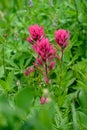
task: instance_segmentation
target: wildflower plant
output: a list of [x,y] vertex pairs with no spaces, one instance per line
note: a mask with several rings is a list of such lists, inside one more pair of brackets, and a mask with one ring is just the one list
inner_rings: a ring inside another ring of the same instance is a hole
[[[28,30],[30,35],[27,39],[27,41],[31,44],[32,48],[37,55],[36,60],[33,65],[33,67],[29,68],[25,71],[25,75],[29,75],[31,71],[32,73],[34,70],[34,68],[36,68],[40,70],[41,70],[42,67],[42,71],[41,71],[44,76],[44,79],[47,84],[49,81],[49,73],[54,67],[56,63],[55,60],[55,58],[59,57],[56,52],[57,52],[56,48],[54,48],[54,47],[50,42],[48,38],[46,38],[46,35],[44,31],[44,28],[36,24],[31,26],[30,26]],[[55,34],[55,40],[60,47],[61,47],[62,55],[61,60],[63,56],[63,52],[64,48],[68,45],[69,38],[70,36],[68,31],[61,29],[60,29],[56,31]]]
[[63,76],[62,75],[63,71],[62,73],[63,67],[63,55],[64,49],[68,46],[69,42],[70,35],[69,31],[62,29],[58,29],[60,30],[56,30],[55,33],[55,40],[57,44],[61,49],[61,57],[60,70],[60,81],[59,86],[61,86],[62,78]]

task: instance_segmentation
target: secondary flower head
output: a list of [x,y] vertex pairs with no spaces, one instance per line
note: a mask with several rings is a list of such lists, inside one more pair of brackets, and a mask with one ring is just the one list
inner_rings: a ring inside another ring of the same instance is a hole
[[40,42],[37,43],[37,45],[36,49],[35,49],[37,53],[41,58],[42,61],[45,62],[48,60],[53,59],[56,53],[56,51],[50,43],[48,39],[47,38],[43,38]]
[[61,29],[60,29],[56,31],[55,34],[55,40],[59,46],[63,49],[66,47],[67,47],[69,41],[70,35],[69,31]]
[[25,70],[24,74],[27,76],[32,72],[34,72],[34,67],[29,67],[29,68]]
[[49,102],[49,98],[45,98],[43,95],[40,100],[40,104],[45,104]]
[[40,100],[40,104],[44,104],[45,102],[45,98],[42,96]]
[[27,38],[27,41],[31,43],[32,45],[33,42],[40,41],[41,40],[44,35],[45,37],[44,28],[40,26],[39,27],[36,23],[35,25],[30,26],[28,30],[30,35],[31,36]]

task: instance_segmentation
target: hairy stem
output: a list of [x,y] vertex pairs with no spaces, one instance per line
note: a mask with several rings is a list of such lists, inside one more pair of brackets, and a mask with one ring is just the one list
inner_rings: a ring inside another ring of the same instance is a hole
[[47,63],[45,63],[45,69],[46,77],[48,77],[47,67]]

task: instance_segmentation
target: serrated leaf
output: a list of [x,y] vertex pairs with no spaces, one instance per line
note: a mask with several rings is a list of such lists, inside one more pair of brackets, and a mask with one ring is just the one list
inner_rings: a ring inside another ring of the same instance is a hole
[[9,86],[12,86],[14,75],[14,71],[10,71],[12,72],[9,72],[7,79],[7,81],[9,84]]

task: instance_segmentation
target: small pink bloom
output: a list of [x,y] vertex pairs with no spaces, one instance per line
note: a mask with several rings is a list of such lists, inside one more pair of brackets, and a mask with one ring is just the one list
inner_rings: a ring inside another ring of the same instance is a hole
[[69,41],[70,35],[70,33],[66,30],[60,29],[56,31],[55,34],[55,40],[60,47],[64,49],[66,47],[67,47]]
[[40,58],[37,57],[36,59],[39,64],[42,65],[43,65],[43,64]]
[[34,72],[34,67],[30,67],[29,70],[29,72]]
[[37,67],[39,65],[35,62],[33,63],[34,67]]
[[49,99],[44,97],[43,95],[40,100],[40,104],[44,104],[49,102]]
[[49,99],[47,97],[45,100],[45,103],[48,103],[49,101]]
[[42,96],[40,100],[40,104],[44,104],[45,102],[45,98]]
[[28,76],[30,72],[29,72],[28,68],[26,71],[25,69],[24,75]]
[[34,67],[29,67],[31,68],[26,69],[24,73],[27,77],[31,72],[34,72]]
[[49,82],[49,78],[47,77],[46,76],[44,80],[46,81],[44,82],[48,84]]
[[55,64],[54,60],[53,63],[52,61],[49,67],[50,70],[53,69],[53,68]]

